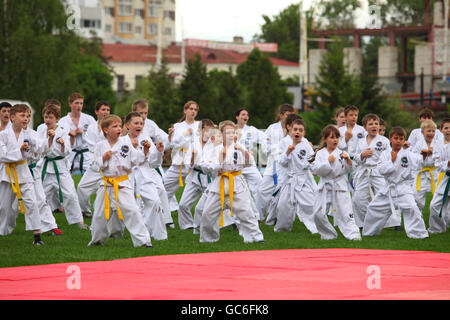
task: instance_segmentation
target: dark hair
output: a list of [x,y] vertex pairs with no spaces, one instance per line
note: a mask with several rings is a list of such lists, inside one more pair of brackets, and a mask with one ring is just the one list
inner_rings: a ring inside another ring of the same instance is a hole
[[215,125],[213,121],[209,119],[202,119],[201,122],[202,129],[204,127],[214,127]]
[[241,108],[237,110],[234,115],[235,118],[239,116],[242,111],[247,111],[248,113],[248,110],[244,108]]
[[50,105],[52,105],[50,104],[55,105],[60,107],[61,106],[61,102],[58,100],[53,98],[49,98],[51,99],[46,100],[44,104],[44,106]]
[[290,104],[285,103],[285,104],[280,105],[278,108],[276,119],[275,118],[275,123],[279,121],[280,121],[280,115],[285,113],[288,112],[294,112],[294,107]]
[[45,117],[46,114],[52,114],[58,119],[60,119],[61,115],[61,110],[59,106],[52,104],[48,104],[50,105],[46,105],[43,110],[42,113]]
[[450,123],[450,118],[444,118],[441,124],[440,128],[442,129],[445,123]]
[[95,111],[98,111],[101,107],[102,106],[104,105],[110,107],[110,105],[107,101],[102,100],[98,101],[95,105]]
[[82,99],[84,100],[83,94],[82,96],[80,93],[74,92],[76,93],[72,93],[68,98],[68,102],[71,103],[75,101],[75,100]]
[[291,127],[292,127],[297,124],[298,125],[302,125],[306,130],[306,124],[304,120],[299,117],[300,118],[294,119],[291,123]]
[[396,135],[406,137],[406,132],[403,128],[399,127],[392,127],[390,131],[389,132],[389,138],[390,138],[394,135]]
[[6,107],[11,108],[12,106],[10,103],[6,102],[1,102],[0,105],[0,111],[1,109]]
[[293,113],[289,114],[286,118],[285,123],[285,127],[287,130],[287,126],[292,126],[293,121],[294,121],[298,119],[302,119],[302,117],[295,113]]
[[380,125],[380,118],[375,114],[372,113],[365,115],[362,120],[363,127],[364,126],[365,126],[369,120],[377,120],[379,123]]
[[129,113],[125,116],[123,123],[129,123],[132,119],[134,117],[138,117],[142,119],[141,115],[137,112],[133,111]]
[[423,108],[423,109],[419,111],[418,115],[419,119],[422,118],[428,118],[432,119],[434,118],[434,114],[432,110],[428,108]]
[[385,119],[384,121],[381,117],[379,120],[381,120],[379,122],[380,126],[384,125],[385,127],[386,125]]
[[358,107],[357,107],[353,105],[348,105],[346,108],[345,106],[344,113],[347,117],[348,112],[352,111],[356,111],[359,112],[359,111]]
[[321,140],[319,149],[326,147],[326,143],[325,141],[329,136],[334,135],[336,138],[340,138],[340,133],[338,128],[334,125],[333,124],[329,124],[324,128],[323,129],[321,133]]

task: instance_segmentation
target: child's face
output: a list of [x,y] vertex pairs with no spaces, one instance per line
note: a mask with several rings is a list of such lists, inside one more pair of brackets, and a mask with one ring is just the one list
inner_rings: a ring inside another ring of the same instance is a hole
[[353,126],[356,124],[358,117],[358,111],[354,110],[350,110],[349,112],[348,110],[346,117],[346,121],[348,125]]
[[144,122],[147,118],[148,114],[148,106],[145,107],[139,107],[136,109],[136,113],[137,111],[141,116]]
[[16,127],[19,127],[23,129],[26,129],[30,120],[30,113],[28,112],[18,112],[13,115],[11,115],[11,120],[12,124]]
[[202,128],[202,142],[205,142],[205,144],[208,140],[208,134],[209,130],[213,129],[212,128],[211,126],[205,126],[203,127]]
[[3,107],[0,111],[0,118],[2,123],[7,123],[10,119],[9,115],[10,113],[10,107]]
[[218,133],[213,136],[214,141],[212,142],[214,142],[214,146],[216,146],[222,144],[223,144],[223,136],[221,132],[216,132]]
[[336,149],[339,141],[339,138],[333,133],[332,133],[324,139],[324,140],[328,149],[329,147],[332,150]]
[[142,131],[144,123],[142,118],[135,116],[137,117],[132,117],[130,121],[126,123],[126,126],[128,130],[128,133],[134,136],[139,136]]
[[248,113],[246,110],[242,110],[236,118],[237,123],[239,124],[243,124],[243,125],[247,124],[249,118]]
[[446,141],[450,141],[450,122],[447,122],[443,124],[441,131],[444,135],[444,137]]
[[229,146],[230,145],[235,142],[235,138],[237,138],[237,134],[235,129],[232,127],[226,127],[224,131],[224,139],[225,145]]
[[100,120],[105,116],[110,114],[110,107],[106,105],[102,105],[98,110],[95,110],[96,115],[98,120]]
[[379,132],[379,121],[374,119],[369,119],[371,120],[368,120],[365,126],[365,128],[368,133],[371,137],[375,137]]
[[426,142],[431,143],[435,135],[435,129],[433,128],[426,128],[422,130],[422,133],[426,141]]
[[84,100],[82,99],[77,99],[70,103],[69,102],[70,109],[71,107],[72,112],[81,112],[83,108]]
[[344,126],[346,123],[346,118],[344,112],[342,112],[338,114],[335,118],[336,123],[338,127]]
[[48,113],[44,114],[44,123],[45,123],[47,127],[52,129],[56,127],[56,124],[59,119],[52,113]]
[[304,137],[305,133],[305,129],[303,125],[298,124],[294,124],[291,129],[290,131],[290,135],[294,142],[300,142],[303,137]]
[[106,137],[109,138],[113,140],[117,140],[120,136],[122,129],[122,122],[120,121],[114,121],[110,123],[109,126],[103,129]]
[[382,137],[383,136],[385,135],[386,127],[385,125],[380,125],[379,129],[379,133]]
[[186,119],[190,120],[194,120],[198,113],[198,106],[195,104],[190,104],[188,108],[184,110],[184,113],[186,117]]
[[392,149],[397,151],[401,149],[403,146],[406,140],[405,141],[405,136],[396,134],[393,134],[390,139],[391,145],[392,145]]

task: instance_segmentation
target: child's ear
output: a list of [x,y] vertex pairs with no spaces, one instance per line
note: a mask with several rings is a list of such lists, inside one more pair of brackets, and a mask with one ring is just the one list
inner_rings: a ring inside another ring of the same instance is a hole
[[210,140],[211,138],[211,142],[214,142],[215,140],[215,136],[211,136]]

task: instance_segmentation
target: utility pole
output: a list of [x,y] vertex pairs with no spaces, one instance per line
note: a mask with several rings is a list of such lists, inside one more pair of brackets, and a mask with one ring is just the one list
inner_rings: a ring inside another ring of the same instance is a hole
[[299,80],[301,96],[301,107],[304,112],[304,87],[307,83],[308,79],[307,69],[307,28],[306,19],[303,14],[303,1],[300,1],[299,6],[299,22],[300,28],[299,33],[300,37],[299,42]]
[[184,26],[183,19],[181,13],[178,14],[180,15],[181,29],[182,44],[181,51],[181,70],[180,74],[184,74],[183,73],[185,69],[186,51],[186,43],[184,33]]
[[[4,31],[4,35],[5,39],[4,48],[4,70],[6,70],[8,61],[9,50],[8,29],[7,9],[7,1],[9,0],[3,0],[3,11]],[[8,81],[5,82],[8,83]]]
[[[443,76],[442,81],[447,84],[447,56],[448,36],[448,20],[449,0],[444,0],[443,7],[444,5],[444,47],[443,72]],[[446,104],[446,92],[444,92],[441,97],[442,104]],[[446,91],[447,89],[448,88],[443,89]]]
[[158,35],[157,46],[157,58],[156,65],[158,69],[159,69],[162,63],[162,47],[163,43],[162,39],[163,35],[164,20],[165,6],[165,1],[162,1],[162,5],[161,10],[159,16],[157,35]]

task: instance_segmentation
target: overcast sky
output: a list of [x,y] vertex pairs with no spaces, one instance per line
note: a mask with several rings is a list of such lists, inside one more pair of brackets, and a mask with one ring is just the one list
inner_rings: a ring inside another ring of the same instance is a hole
[[[243,36],[245,42],[250,42],[254,34],[260,33],[262,25],[264,21],[262,17],[264,15],[271,17],[277,15],[291,4],[299,3],[299,1],[287,0],[176,0],[177,9],[176,20],[176,40],[181,41],[182,37],[182,28],[184,31],[184,38],[189,38],[222,41],[232,41],[234,35]],[[358,26],[364,25],[367,20],[367,15],[359,13],[357,22]],[[306,10],[311,6],[312,0],[303,0],[303,8]]]

